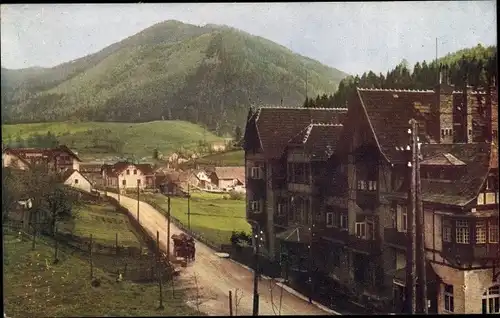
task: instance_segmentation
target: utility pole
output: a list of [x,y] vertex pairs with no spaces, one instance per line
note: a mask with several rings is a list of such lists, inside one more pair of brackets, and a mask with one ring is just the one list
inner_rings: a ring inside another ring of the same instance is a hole
[[259,310],[259,296],[258,289],[259,275],[260,277],[259,270],[260,272],[259,265],[259,256],[260,248],[259,250],[260,242],[260,235],[258,235],[259,231],[259,227],[256,223],[254,227],[255,231],[254,239],[255,245],[255,252],[254,259],[255,263],[254,276],[254,283],[253,290],[254,288],[253,303],[253,316],[258,316]]
[[139,202],[140,196],[140,188],[139,190],[140,179],[138,179],[137,182],[137,219],[138,223],[140,223],[139,219],[139,215],[140,201]]
[[309,293],[308,297],[309,303],[312,303],[313,293],[314,288],[313,287],[313,279],[312,275],[313,267],[313,249],[314,223],[312,215],[312,213],[309,214],[310,222],[310,226],[309,230],[310,232],[310,236],[308,248],[309,255],[308,256],[308,272],[309,276],[308,280],[309,284]]
[[188,229],[191,230],[190,223],[190,183],[188,180],[188,197],[187,206],[188,212],[187,210],[188,218]]
[[118,194],[118,201],[120,204],[120,189],[119,182],[119,178],[116,179],[118,180],[117,183],[118,181],[117,186],[118,192],[117,190]]
[[416,236],[419,244],[419,256],[418,258],[420,270],[418,274],[419,281],[421,306],[420,313],[428,314],[427,295],[426,259],[425,246],[425,222],[422,197],[421,192],[421,181],[420,168],[421,152],[418,134],[418,127],[416,124],[414,130],[417,137],[413,138],[414,142],[413,147],[416,147],[415,165],[416,175],[416,205],[418,225],[417,230],[418,232]]
[[407,313],[416,314],[416,242],[416,168],[416,142],[417,138],[416,129],[416,121],[412,118],[410,121],[411,128],[408,129],[408,133],[410,137],[410,145],[406,147],[407,152],[409,155],[408,167],[409,173],[410,187],[408,195],[407,218],[407,235],[409,243],[407,247],[406,281],[406,303]]
[[168,194],[168,199],[167,220],[167,259],[170,260],[170,230],[171,216],[171,212],[170,195],[170,191]]
[[308,98],[308,77],[307,68],[305,71],[305,90],[306,98]]

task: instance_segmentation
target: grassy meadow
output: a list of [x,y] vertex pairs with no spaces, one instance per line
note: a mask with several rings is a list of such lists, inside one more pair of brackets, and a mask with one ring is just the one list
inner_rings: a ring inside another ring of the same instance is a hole
[[90,122],[58,122],[8,125],[2,125],[2,141],[5,143],[9,141],[15,141],[19,138],[26,139],[36,134],[45,135],[50,132],[56,136],[60,143],[68,146],[78,152],[81,157],[86,160],[99,159],[110,157],[134,156],[136,158],[151,158],[156,147],[163,156],[181,149],[194,150],[198,148],[200,141],[206,140],[207,143],[224,140],[200,126],[184,121],[157,121],[142,123]]
[[[246,215],[245,200],[235,200],[226,198],[228,195],[200,192],[192,192],[190,204],[190,219],[191,229],[204,237],[209,241],[215,244],[230,244],[230,238],[233,231],[239,232],[242,231],[249,233],[252,229],[246,220]],[[172,216],[187,227],[188,223],[187,208],[187,198],[171,197],[171,210]],[[145,194],[141,197],[146,201],[155,202],[164,210],[160,212],[166,212],[168,208],[167,197],[161,194]]]
[[196,160],[196,163],[205,165],[224,166],[245,166],[244,157],[244,150],[235,150],[237,151],[232,151],[214,154],[205,156]]
[[[124,256],[117,260],[116,256],[97,254],[93,255],[94,277],[100,280],[100,286],[93,288],[89,275],[89,256],[77,250],[68,248],[60,241],[59,246],[59,263],[53,265],[54,251],[54,241],[47,237],[38,237],[35,250],[32,250],[31,240],[11,232],[4,235],[4,312],[10,317],[37,317],[132,316],[173,316],[202,315],[186,305],[183,291],[178,286],[174,297],[169,287],[170,283],[165,283],[163,295],[164,309],[159,311],[158,282],[135,282],[125,279],[120,282],[116,281],[116,261],[126,262],[129,268],[136,267],[141,261],[150,267],[150,261]],[[75,221],[64,224],[61,229],[83,237],[92,234],[98,242],[114,244],[115,233],[119,231],[119,244],[139,246],[140,241],[133,233],[125,215],[114,212],[114,208],[104,203],[88,205],[78,211],[78,216]]]

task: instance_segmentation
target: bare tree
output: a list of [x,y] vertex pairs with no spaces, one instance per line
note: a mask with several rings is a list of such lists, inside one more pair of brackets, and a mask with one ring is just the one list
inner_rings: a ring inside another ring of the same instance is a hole
[[235,316],[239,315],[238,314],[238,311],[239,305],[243,297],[243,294],[241,290],[237,288],[235,290],[234,304],[235,310]]
[[196,299],[195,297],[196,307],[198,312],[200,311],[199,307],[200,301],[199,287],[198,285],[197,274],[196,271],[193,275],[195,287],[196,292],[195,295]]

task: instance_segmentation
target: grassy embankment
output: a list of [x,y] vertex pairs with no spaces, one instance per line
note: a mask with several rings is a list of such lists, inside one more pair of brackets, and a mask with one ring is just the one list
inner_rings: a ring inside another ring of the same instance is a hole
[[[227,198],[228,195],[199,192],[194,192],[191,194],[190,209],[190,224],[193,231],[199,234],[212,243],[217,245],[222,244],[230,244],[230,238],[233,231],[239,232],[242,231],[249,233],[252,229],[246,220],[245,209],[245,200],[235,200]],[[171,212],[173,217],[187,227],[188,226],[187,203],[187,198],[172,197],[171,200]],[[167,197],[161,194],[143,194],[142,199],[146,201],[153,202],[162,207],[162,213],[166,213],[168,208]]]
[[[93,254],[94,277],[100,279],[100,287],[91,286],[88,254],[66,248],[60,242],[59,263],[53,265],[54,249],[53,241],[48,238],[39,238],[35,250],[31,250],[31,240],[19,239],[15,233],[5,235],[4,256],[4,311],[10,317],[99,316],[164,316],[197,315],[197,313],[185,305],[181,290],[176,290],[175,298],[166,286],[163,293],[165,310],[157,310],[159,304],[157,283],[140,283],[124,280],[118,283],[114,272],[116,257],[97,254]],[[85,237],[92,234],[96,241],[102,244],[114,245],[115,233],[119,231],[119,244],[127,246],[140,246],[140,241],[134,234],[126,216],[115,211],[112,206],[91,204],[79,211],[76,220],[62,226],[62,231],[70,231],[75,235]],[[120,261],[127,262],[131,268],[135,265],[133,258],[124,256]]]
[[60,143],[68,146],[78,152],[82,159],[86,160],[101,159],[116,156],[120,157],[133,156],[137,158],[151,158],[156,147],[164,156],[181,149],[190,150],[196,150],[199,146],[199,142],[204,140],[208,143],[224,140],[198,125],[184,121],[156,121],[144,123],[89,122],[76,123],[68,122],[56,122],[28,124],[2,125],[2,141],[6,144],[9,140],[14,141],[19,138],[26,139],[36,134],[45,135],[49,132],[56,135]]

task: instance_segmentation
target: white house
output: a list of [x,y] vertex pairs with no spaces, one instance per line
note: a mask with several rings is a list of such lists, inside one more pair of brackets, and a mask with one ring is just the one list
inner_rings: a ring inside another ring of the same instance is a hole
[[62,176],[63,183],[66,185],[76,188],[80,189],[87,192],[91,192],[93,186],[90,180],[89,180],[77,170],[66,170]]
[[128,189],[137,188],[138,184],[140,189],[153,186],[153,167],[149,164],[137,164],[125,162],[118,162],[113,165],[103,165],[102,169],[102,173],[105,185],[111,188]]

